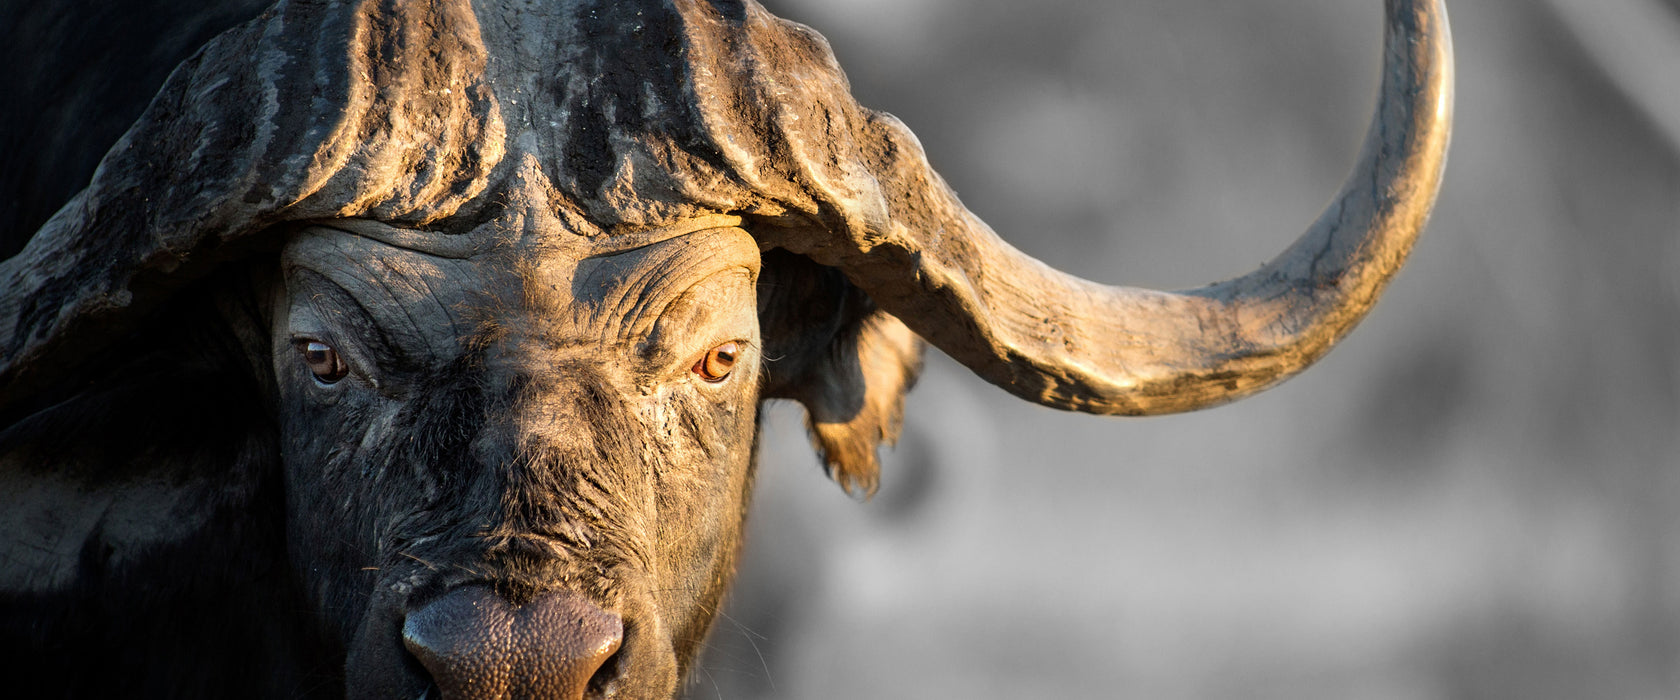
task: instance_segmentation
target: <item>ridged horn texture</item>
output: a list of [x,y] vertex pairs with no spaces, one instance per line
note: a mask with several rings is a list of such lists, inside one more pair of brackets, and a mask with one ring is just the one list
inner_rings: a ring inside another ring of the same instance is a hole
[[1380,103],[1352,176],[1317,222],[1281,255],[1247,276],[1193,290],[1173,293],[1096,284],[1058,271],[1008,245],[967,209],[927,165],[914,137],[890,119],[876,119],[881,134],[874,169],[885,211],[853,218],[871,222],[842,244],[814,248],[812,237],[793,238],[786,245],[843,270],[883,308],[985,379],[1025,399],[1056,408],[1103,414],[1149,415],[1187,411],[1222,404],[1262,390],[1292,376],[1320,358],[1371,309],[1425,227],[1441,181],[1450,134],[1453,86],[1453,60],[1446,9],[1441,1],[1386,0],[1385,49]]
[[415,228],[445,219],[484,192],[503,153],[504,128],[484,77],[486,54],[472,10],[464,4],[417,2],[397,13],[368,0],[320,3],[281,2],[262,15],[217,37],[177,67],[145,112],[106,155],[91,182],[38,230],[21,253],[0,263],[0,405],[25,397],[134,324],[183,285],[260,246],[277,245],[279,239],[258,240],[250,235],[287,221],[363,216]]
[[0,409],[54,383],[196,278],[284,238],[257,234],[291,222],[366,218],[429,236],[473,235],[437,245],[470,255],[481,235],[570,235],[607,249],[640,233],[727,214],[768,248],[783,248],[842,271],[883,309],[988,380],[1036,403],[1096,413],[1156,414],[1210,406],[1256,392],[1299,371],[1323,354],[1369,310],[1423,228],[1439,185],[1450,129],[1452,62],[1447,16],[1440,0],[1386,0],[1387,36],[1381,104],[1355,172],[1323,217],[1280,257],[1244,278],[1173,294],[1099,285],[1055,271],[1005,243],[963,206],[930,166],[914,136],[896,118],[860,107],[824,39],[803,26],[775,18],[752,0],[559,0],[534,6],[514,0],[336,0],[282,3],[222,35],[179,66],[133,127],[108,153],[88,186],[40,228],[22,253],[0,264]]

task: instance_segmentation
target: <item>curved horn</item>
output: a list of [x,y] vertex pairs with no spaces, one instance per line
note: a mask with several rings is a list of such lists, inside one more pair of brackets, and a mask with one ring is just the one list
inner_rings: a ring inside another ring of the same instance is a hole
[[881,136],[865,158],[881,190],[877,212],[853,212],[850,246],[797,237],[775,242],[841,268],[883,308],[981,376],[1023,398],[1057,408],[1105,414],[1147,415],[1187,411],[1232,401],[1279,383],[1319,359],[1367,313],[1404,260],[1426,223],[1439,187],[1449,142],[1454,63],[1445,8],[1440,0],[1386,0],[1386,35],[1381,99],[1357,165],[1336,199],[1309,230],[1277,258],[1247,276],[1197,289],[1173,293],[1097,284],[1057,271],[1011,247],[964,207],[927,164],[912,135],[889,116],[872,114],[868,128]]
[[162,303],[185,284],[265,243],[253,234],[283,222],[361,216],[414,227],[449,218],[489,188],[491,173],[504,154],[505,127],[484,75],[487,56],[475,15],[464,4],[282,3],[256,19],[222,33],[177,68],[145,111],[105,156],[89,185],[46,222],[18,255],[0,262],[0,410],[59,380],[62,374]]

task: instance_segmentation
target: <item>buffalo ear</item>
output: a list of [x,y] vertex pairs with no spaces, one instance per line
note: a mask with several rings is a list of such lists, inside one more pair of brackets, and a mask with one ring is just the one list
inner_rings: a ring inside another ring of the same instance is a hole
[[875,308],[873,301],[836,269],[815,264],[804,257],[780,251],[766,252],[759,284],[760,318],[766,361],[764,397],[795,399],[806,408],[809,435],[828,474],[849,493],[867,498],[875,494],[879,479],[878,446],[895,444],[901,430],[903,401],[919,374],[924,342],[896,318]]
[[0,589],[18,589],[3,582],[27,579],[26,591],[59,597],[72,606],[94,600],[107,607],[124,598],[158,600],[190,588],[207,590],[205,581],[241,576],[247,582],[273,576],[270,562],[284,560],[283,511],[276,420],[271,411],[266,287],[258,281],[267,271],[235,266],[193,287],[158,313],[148,325],[125,334],[79,369],[81,376],[41,395],[19,398],[21,414],[0,417],[0,563]]

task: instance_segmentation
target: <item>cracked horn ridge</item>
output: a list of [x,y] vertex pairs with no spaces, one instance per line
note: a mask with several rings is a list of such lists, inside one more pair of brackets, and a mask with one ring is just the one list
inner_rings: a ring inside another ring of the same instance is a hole
[[1149,415],[1187,411],[1222,404],[1262,390],[1296,374],[1321,357],[1371,309],[1425,227],[1438,192],[1450,138],[1454,68],[1448,20],[1443,0],[1385,0],[1386,27],[1380,100],[1354,171],[1321,217],[1281,255],[1246,276],[1196,289],[1173,292],[1101,285],[1057,271],[1007,244],[966,208],[928,166],[912,135],[889,119],[882,120],[878,153],[895,154],[872,164],[888,211],[870,221],[856,243],[831,256],[880,306],[985,379],[1025,399],[1056,408],[1103,414]]

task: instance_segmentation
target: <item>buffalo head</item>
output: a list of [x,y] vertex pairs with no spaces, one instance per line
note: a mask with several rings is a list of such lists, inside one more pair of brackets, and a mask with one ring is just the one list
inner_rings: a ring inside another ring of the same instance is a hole
[[1011,248],[968,212],[928,165],[914,137],[892,117],[857,106],[822,37],[748,2],[283,2],[218,36],[180,65],[78,193],[0,268],[0,523],[1,657],[74,693],[225,694],[257,685],[281,696],[648,698],[674,695],[730,581],[752,478],[759,403],[776,397],[802,403],[821,462],[848,491],[873,492],[879,443],[893,441],[925,338],[991,382],[1026,399],[1066,410],[1137,415],[1190,410],[1240,398],[1288,378],[1321,356],[1370,309],[1423,227],[1436,194],[1448,136],[1452,67],[1440,0],[1389,0],[1383,97],[1355,173],[1321,219],[1280,257],[1243,278],[1177,294],[1101,285],[1057,272]]

